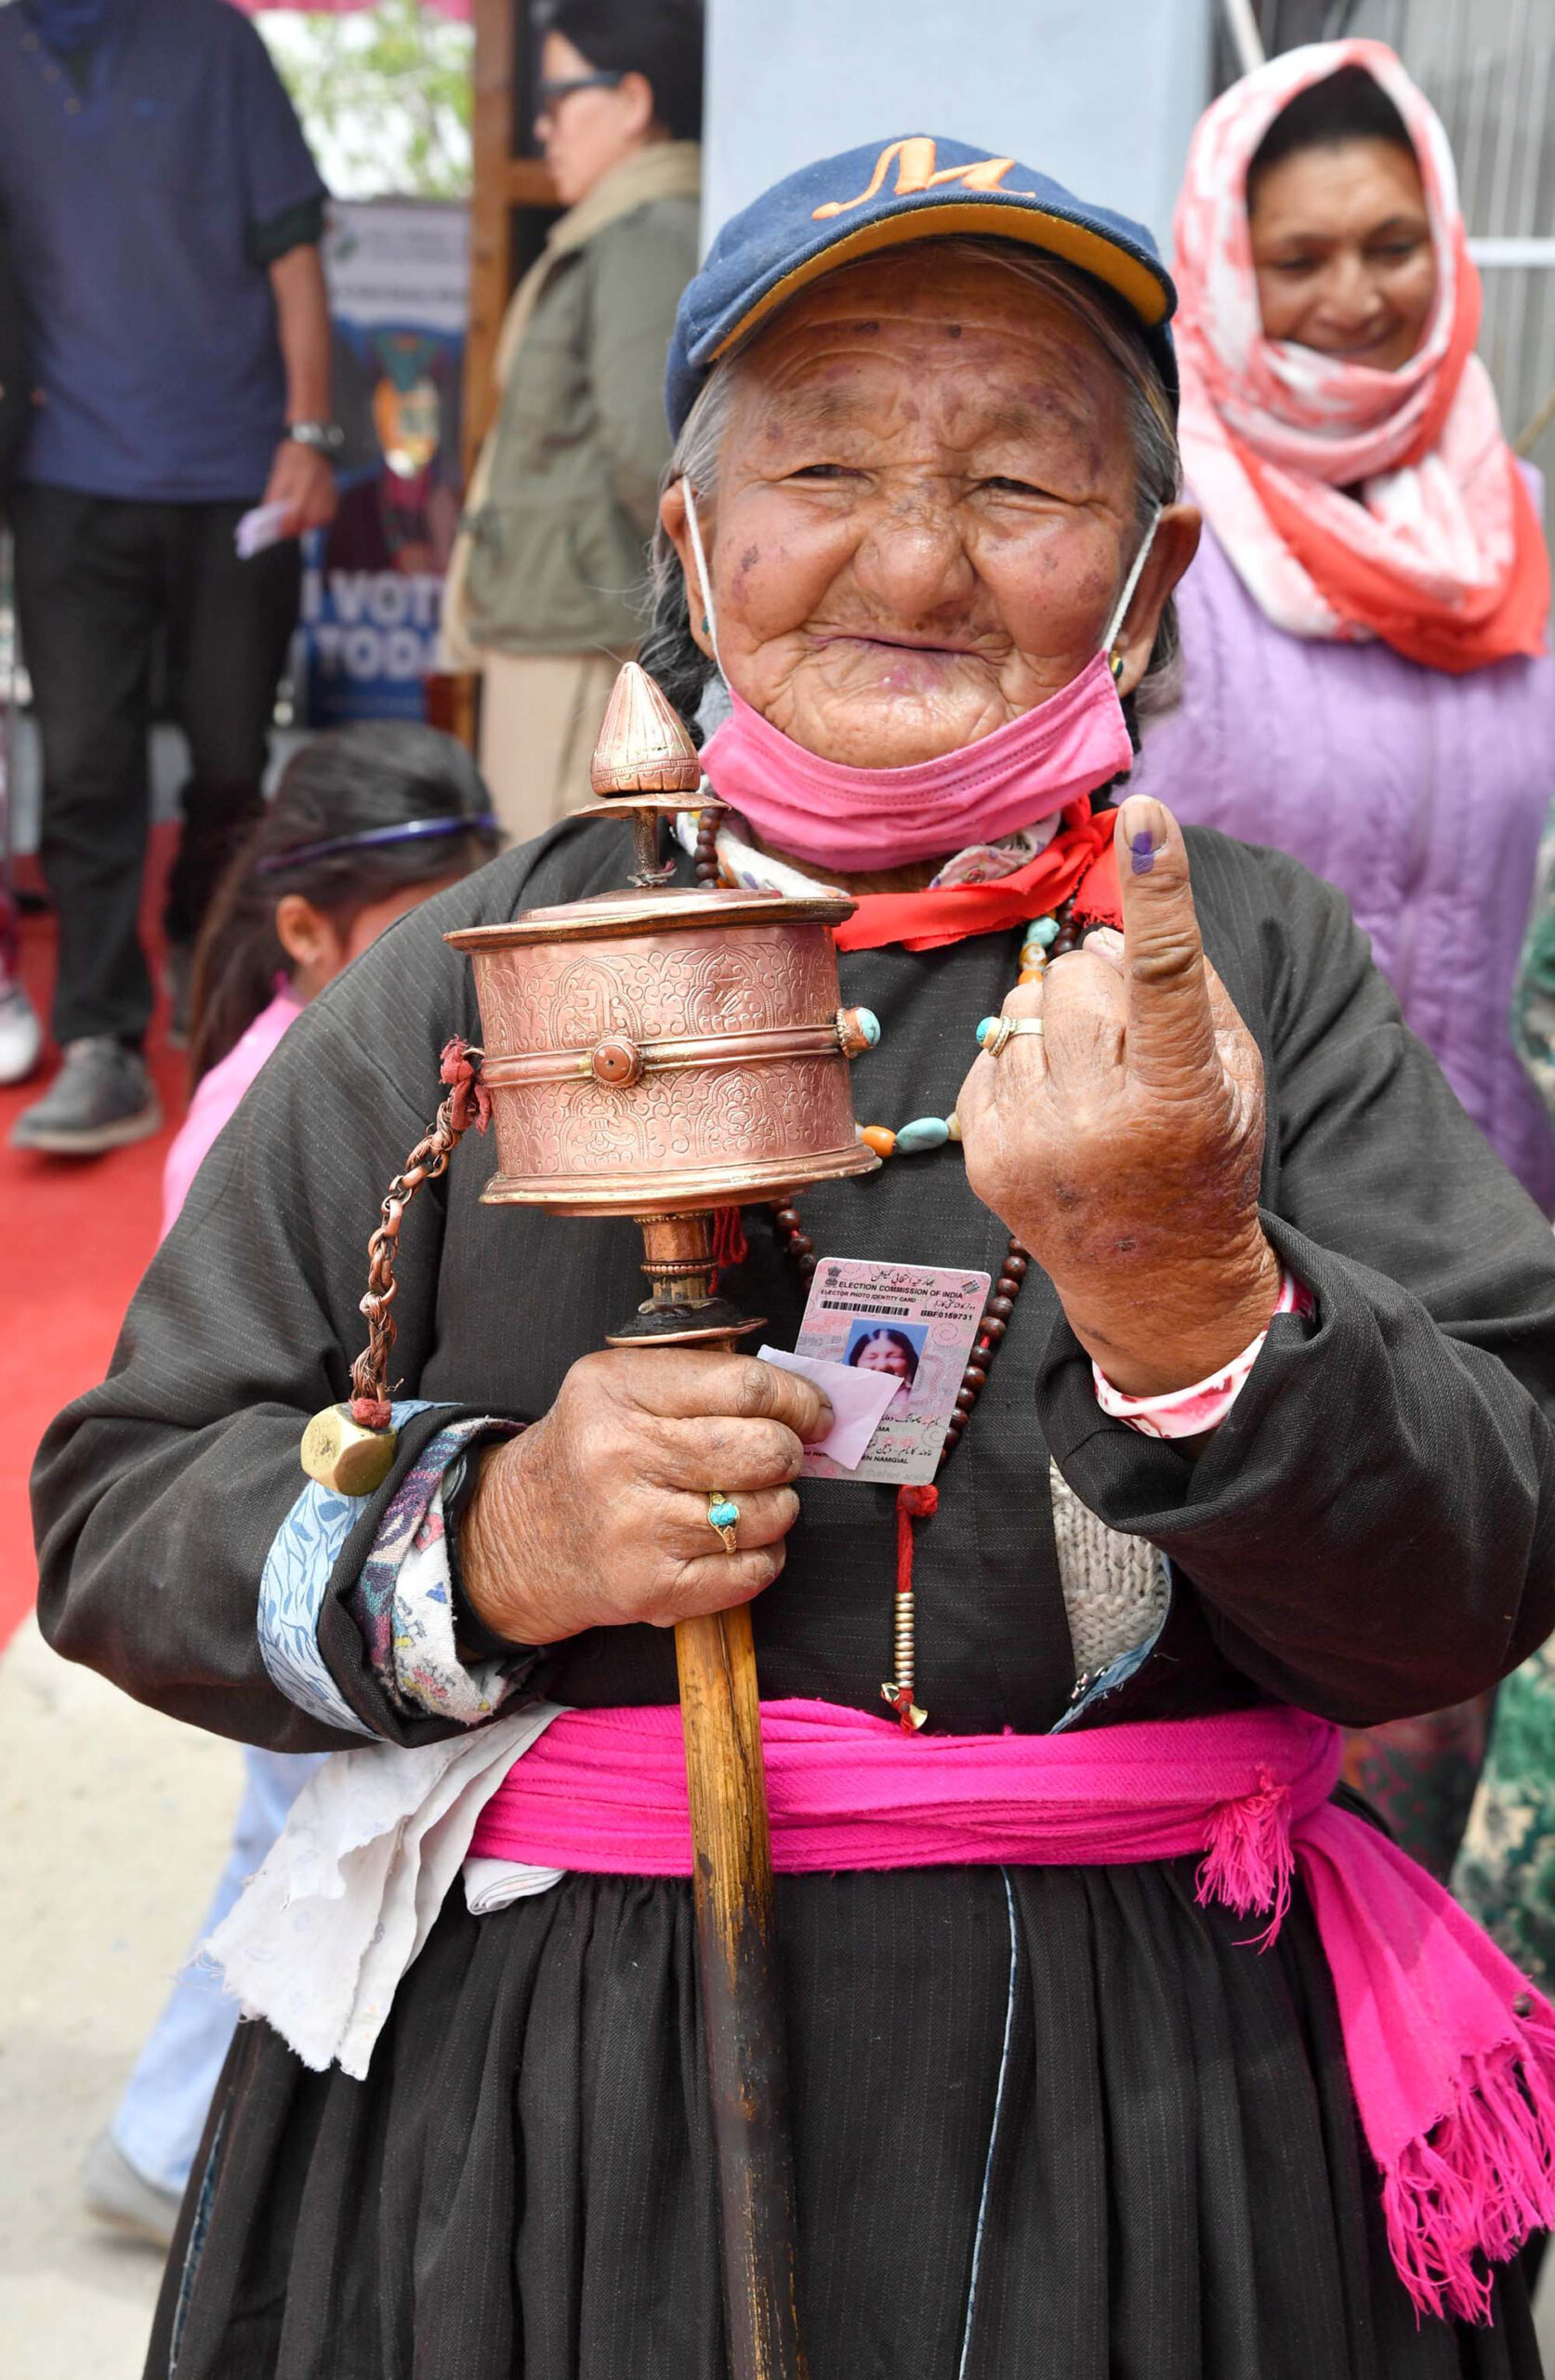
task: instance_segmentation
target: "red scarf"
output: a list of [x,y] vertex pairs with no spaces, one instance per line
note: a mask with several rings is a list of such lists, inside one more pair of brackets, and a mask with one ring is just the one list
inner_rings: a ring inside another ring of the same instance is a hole
[[869,949],[898,944],[916,952],[1008,929],[1051,912],[1074,892],[1076,917],[1082,923],[1122,925],[1122,907],[1113,847],[1116,813],[1112,807],[1092,813],[1088,796],[1062,810],[1061,829],[1036,859],[997,881],[926,890],[916,893],[885,893],[858,895],[856,913],[834,932],[840,951]]

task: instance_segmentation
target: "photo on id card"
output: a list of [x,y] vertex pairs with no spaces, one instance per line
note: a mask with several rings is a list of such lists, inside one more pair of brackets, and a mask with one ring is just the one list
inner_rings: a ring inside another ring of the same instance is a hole
[[991,1286],[985,1272],[823,1258],[815,1269],[795,1354],[894,1378],[897,1385],[856,1467],[849,1469],[824,1453],[806,1451],[803,1475],[904,1485],[929,1482],[938,1467],[947,1425]]

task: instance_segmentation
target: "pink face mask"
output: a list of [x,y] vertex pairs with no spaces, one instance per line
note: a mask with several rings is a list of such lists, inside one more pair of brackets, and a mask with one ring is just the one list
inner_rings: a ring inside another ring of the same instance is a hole
[[[732,713],[704,747],[703,762],[718,795],[744,815],[762,840],[807,864],[847,871],[876,869],[936,857],[1024,828],[1104,785],[1130,764],[1133,751],[1106,654],[1130,603],[1155,534],[1152,522],[1097,654],[1069,685],[1009,723],[960,750],[909,767],[874,770],[823,760],[792,741],[730,689]],[[710,587],[692,496],[687,486],[687,518],[704,589]]]

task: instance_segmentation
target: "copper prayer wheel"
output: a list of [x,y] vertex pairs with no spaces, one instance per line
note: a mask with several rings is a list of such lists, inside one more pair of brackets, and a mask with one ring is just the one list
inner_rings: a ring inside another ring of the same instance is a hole
[[772,892],[637,890],[526,913],[512,922],[452,932],[446,939],[472,959],[483,1039],[482,1079],[491,1095],[499,1168],[481,1195],[490,1203],[542,1206],[574,1216],[652,1216],[772,1197],[809,1183],[868,1172],[878,1160],[857,1138],[848,1057],[865,1043],[855,1012],[840,1010],[832,928],[852,912],[845,896],[792,899]]

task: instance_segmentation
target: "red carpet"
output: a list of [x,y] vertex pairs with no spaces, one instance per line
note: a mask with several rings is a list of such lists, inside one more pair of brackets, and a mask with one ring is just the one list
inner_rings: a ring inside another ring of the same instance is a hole
[[[126,1304],[157,1242],[163,1157],[183,1109],[183,1056],[166,1046],[165,1009],[160,1006],[148,1051],[167,1119],[156,1139],[97,1159],[73,1161],[16,1153],[2,1145],[11,1121],[52,1076],[54,1052],[27,1084],[0,1091],[0,1644],[33,1605],[36,1582],[26,1482],[38,1438],[59,1408],[104,1374]],[[53,974],[54,929],[46,916],[23,919],[23,970],[35,1003],[46,1018]],[[143,916],[152,939],[176,830],[164,828],[155,834]],[[23,866],[22,881],[36,881]]]

